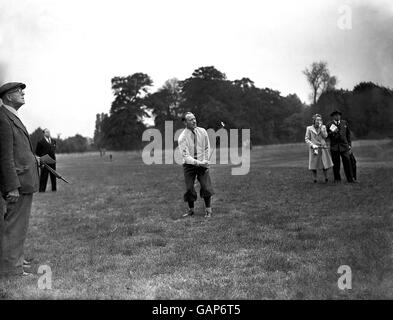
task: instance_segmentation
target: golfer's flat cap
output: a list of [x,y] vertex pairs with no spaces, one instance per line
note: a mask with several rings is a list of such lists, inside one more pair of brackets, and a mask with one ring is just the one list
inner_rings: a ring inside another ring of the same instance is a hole
[[0,87],[0,98],[6,93],[11,90],[18,88],[26,89],[26,85],[24,83],[16,82],[10,82],[5,84]]
[[334,110],[330,115],[330,116],[334,116],[336,114],[342,115],[342,113],[338,110]]

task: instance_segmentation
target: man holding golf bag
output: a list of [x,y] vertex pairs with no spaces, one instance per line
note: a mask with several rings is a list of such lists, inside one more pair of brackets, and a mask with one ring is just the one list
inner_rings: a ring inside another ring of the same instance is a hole
[[184,201],[188,203],[189,208],[186,214],[182,215],[185,217],[194,215],[194,203],[198,197],[194,187],[195,179],[196,177],[201,185],[200,196],[204,199],[205,207],[205,217],[207,218],[211,217],[212,212],[211,205],[211,198],[214,193],[213,190],[209,173],[210,144],[207,132],[204,128],[197,127],[196,118],[190,111],[182,119],[186,127],[179,137],[178,141],[179,147],[183,160],[183,167],[186,187],[186,191],[184,195]]

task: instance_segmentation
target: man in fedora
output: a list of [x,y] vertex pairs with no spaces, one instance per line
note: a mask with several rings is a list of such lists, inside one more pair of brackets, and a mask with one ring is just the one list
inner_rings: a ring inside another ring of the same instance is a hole
[[25,84],[18,82],[7,83],[0,87],[0,96],[2,103],[0,103],[0,188],[2,199],[0,219],[0,276],[19,275],[30,275],[30,273],[25,272],[25,268],[29,268],[30,264],[24,257],[24,245],[27,233],[32,202],[33,194],[38,191],[39,173],[38,169],[39,165],[39,158],[35,156],[27,130],[19,118],[18,111],[21,106],[25,104],[24,95]]
[[330,149],[332,157],[333,165],[334,181],[337,183],[341,182],[340,169],[340,156],[343,162],[344,172],[348,183],[354,183],[353,173],[351,164],[350,160],[351,144],[351,135],[349,127],[347,121],[341,119],[342,113],[338,110],[336,110],[331,113],[332,121],[327,124],[327,128],[328,136],[330,140]]

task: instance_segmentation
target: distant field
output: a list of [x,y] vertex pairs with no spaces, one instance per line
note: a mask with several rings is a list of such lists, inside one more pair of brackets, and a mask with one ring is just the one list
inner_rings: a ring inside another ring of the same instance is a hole
[[[358,161],[359,181],[358,185],[323,183],[313,184],[307,168],[307,149],[305,144],[297,144],[254,147],[251,153],[251,170],[247,176],[231,176],[231,165],[215,165],[210,169],[216,194],[213,201],[214,215],[210,220],[204,220],[202,200],[197,201],[195,218],[180,218],[186,208],[182,200],[184,182],[181,165],[144,165],[138,152],[114,152],[112,162],[98,154],[58,155],[58,170],[71,181],[70,185],[59,182],[58,192],[35,195],[26,251],[27,255],[35,257],[39,265],[49,265],[53,273],[52,290],[40,291],[37,286],[37,277],[5,281],[0,291],[0,297],[6,299],[276,299],[370,299],[393,298],[392,240],[393,236],[393,142],[385,141],[357,141],[353,147]],[[352,290],[340,291],[337,285],[339,265],[349,265],[353,271]]]

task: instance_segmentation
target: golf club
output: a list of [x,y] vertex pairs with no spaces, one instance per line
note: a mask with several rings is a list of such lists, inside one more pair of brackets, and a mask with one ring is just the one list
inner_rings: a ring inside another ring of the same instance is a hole
[[[216,149],[216,144],[215,142],[212,148],[212,150],[208,159],[209,163],[212,156]],[[220,129],[223,128],[225,128],[225,123],[221,121],[220,123],[221,127]]]

